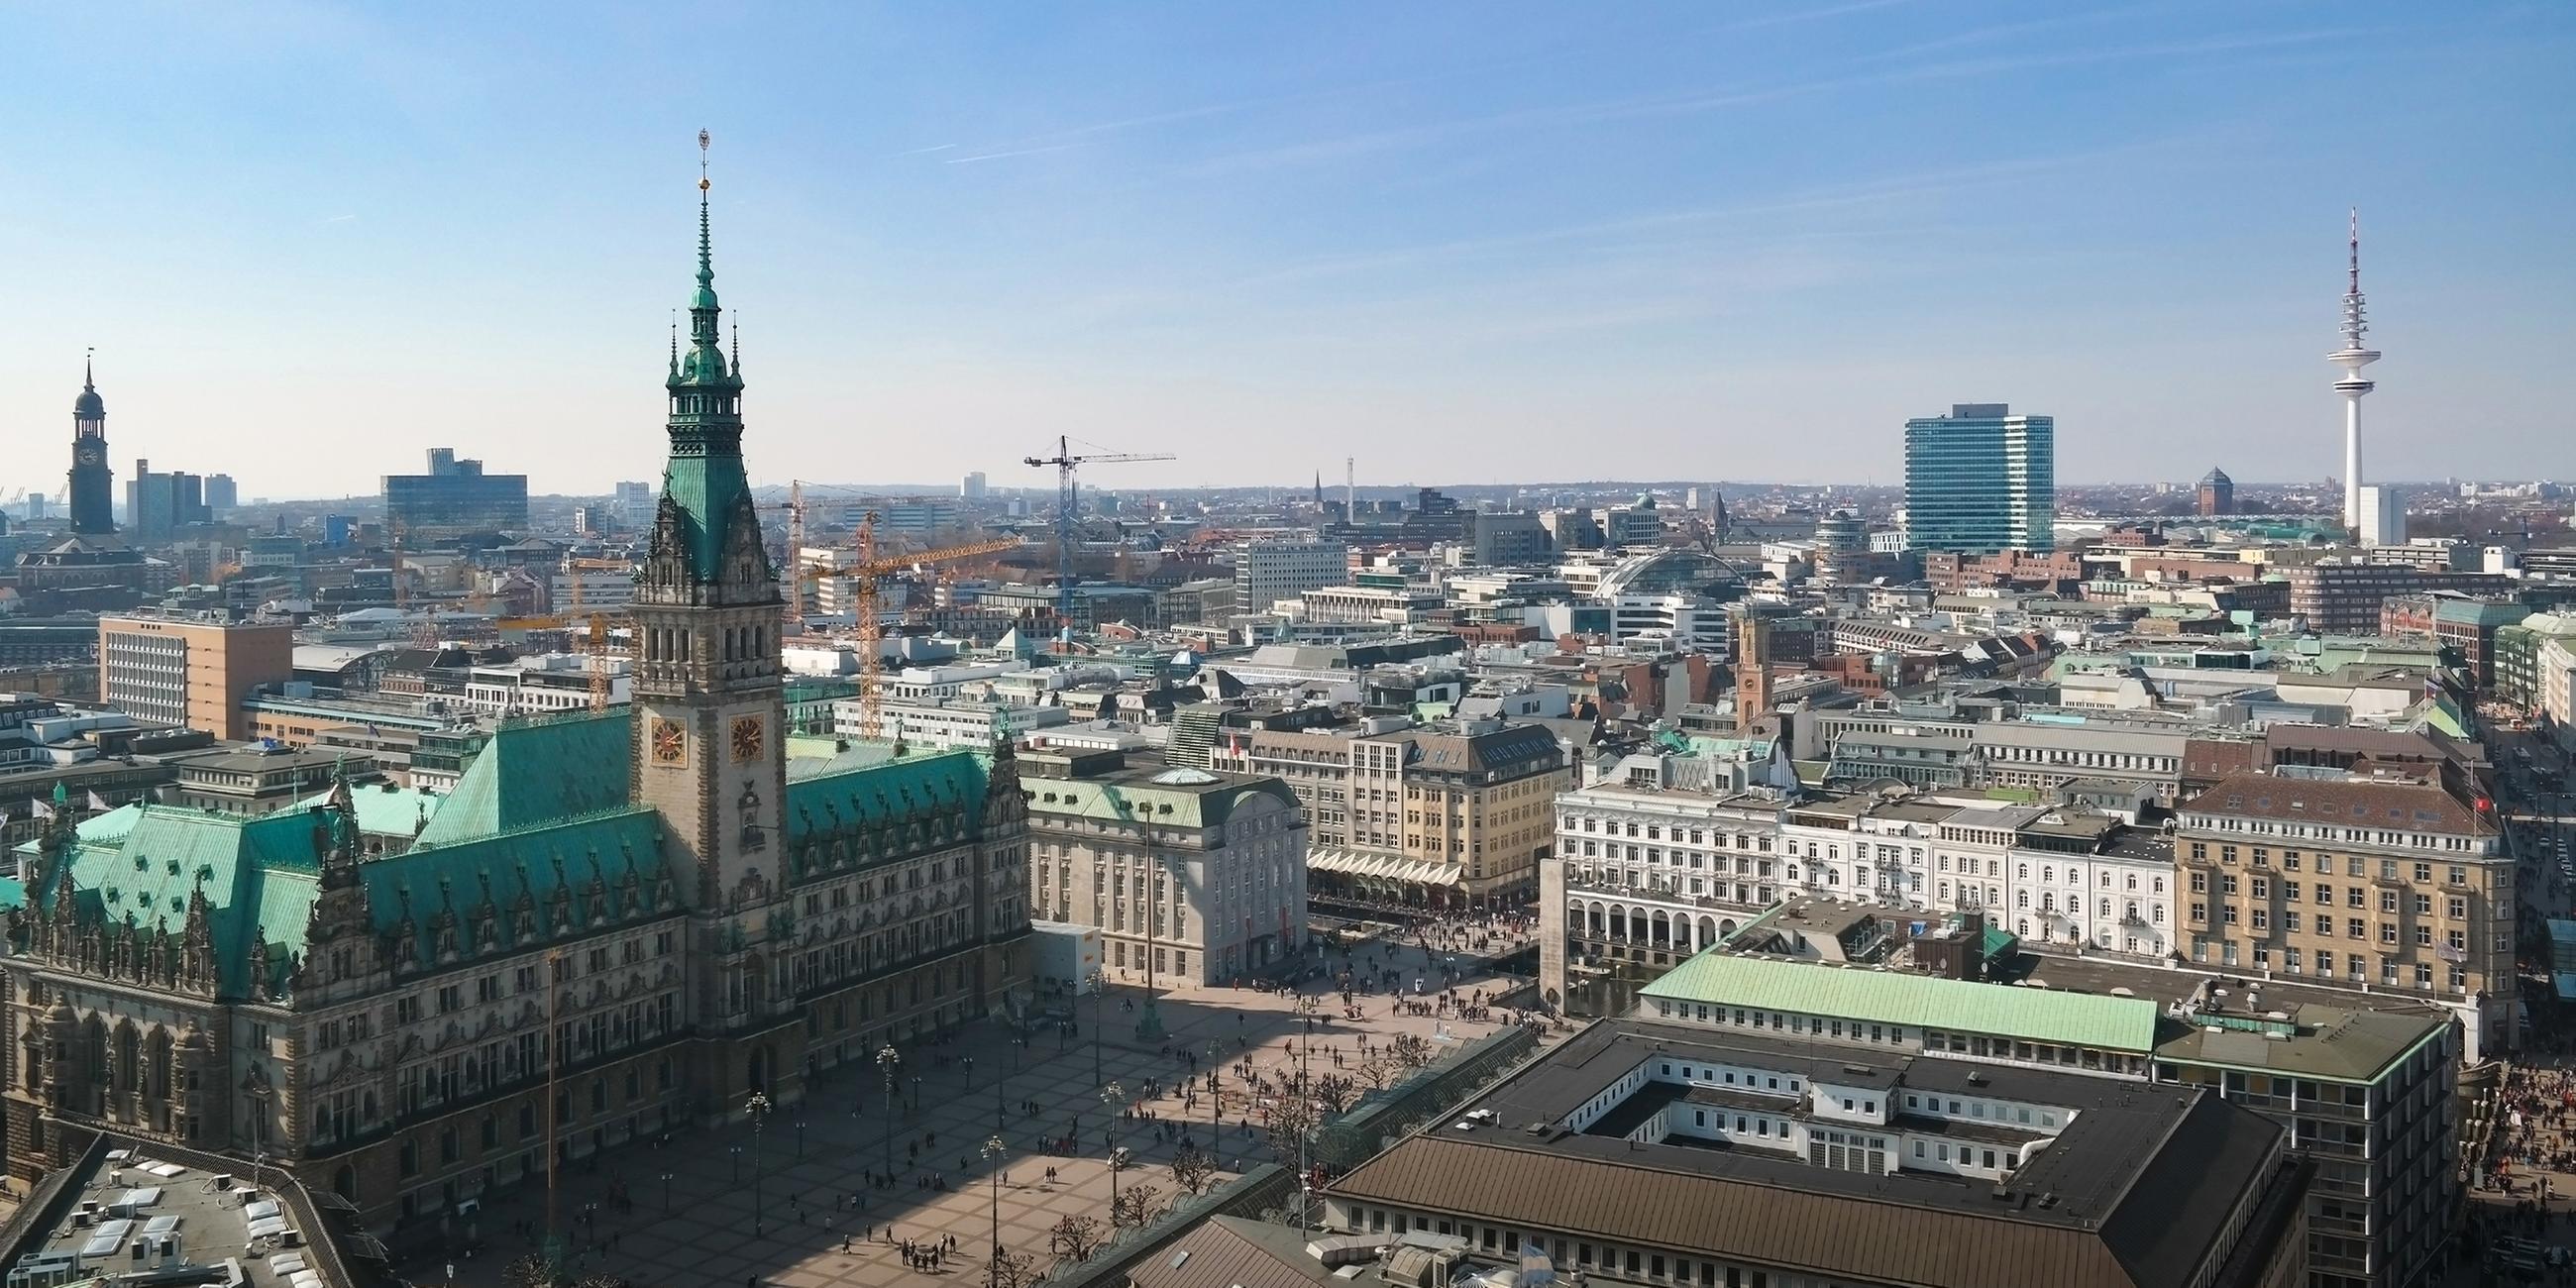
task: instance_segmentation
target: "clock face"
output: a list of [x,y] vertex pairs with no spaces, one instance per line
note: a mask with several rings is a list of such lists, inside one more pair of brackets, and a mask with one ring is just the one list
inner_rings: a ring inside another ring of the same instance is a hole
[[762,718],[756,715],[737,717],[730,726],[730,740],[733,759],[737,762],[755,761],[761,758],[765,742],[765,728]]
[[651,747],[653,759],[658,763],[678,764],[685,762],[687,741],[683,727],[679,722],[665,718],[655,717],[651,727]]
[[81,464],[97,464],[104,460],[104,449],[94,441],[84,441],[75,446],[75,461]]

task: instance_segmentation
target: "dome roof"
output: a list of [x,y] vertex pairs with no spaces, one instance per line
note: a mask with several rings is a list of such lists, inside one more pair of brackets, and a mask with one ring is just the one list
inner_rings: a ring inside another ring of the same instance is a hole
[[103,399],[93,386],[85,382],[84,388],[76,398],[73,411],[76,417],[86,419],[104,418],[104,404]]

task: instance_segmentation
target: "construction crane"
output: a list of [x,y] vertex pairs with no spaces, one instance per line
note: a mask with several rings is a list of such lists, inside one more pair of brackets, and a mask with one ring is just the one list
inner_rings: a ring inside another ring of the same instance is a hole
[[1021,546],[1017,538],[1003,538],[880,559],[876,552],[874,528],[879,516],[871,511],[863,516],[856,533],[857,560],[851,569],[855,621],[860,655],[859,691],[861,736],[872,739],[879,737],[882,726],[881,642],[882,630],[876,584],[881,577],[912,567],[959,561],[1006,552]]
[[1058,613],[1060,630],[1068,640],[1072,631],[1074,588],[1073,553],[1078,505],[1077,467],[1083,464],[1164,461],[1177,459],[1169,454],[1110,453],[1070,454],[1070,436],[1060,435],[1057,454],[1050,458],[1024,457],[1025,465],[1057,468],[1059,497],[1056,520],[1059,557]]
[[613,683],[608,664],[608,648],[611,621],[608,615],[596,612],[584,613],[582,572],[589,571],[627,570],[632,566],[624,560],[568,557],[563,562],[570,589],[570,617],[575,620],[586,619],[586,662],[589,710],[604,713],[612,703]]

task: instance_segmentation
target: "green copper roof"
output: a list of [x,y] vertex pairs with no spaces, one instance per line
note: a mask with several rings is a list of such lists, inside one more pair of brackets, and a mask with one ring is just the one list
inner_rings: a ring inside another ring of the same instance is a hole
[[2155,1001],[1936,978],[1905,973],[1843,968],[1769,958],[1731,955],[1715,948],[1698,954],[1639,991],[1641,999],[1716,1004],[1922,1028],[1945,1029],[2143,1054],[2153,1049],[2159,1009]]
[[1212,781],[1159,783],[1150,780],[1026,779],[1025,789],[1036,793],[1025,802],[1034,822],[1038,817],[1087,819],[1110,823],[1134,823],[1181,828],[1221,827],[1241,805],[1264,796],[1275,798],[1292,811],[1298,807],[1294,796],[1280,780],[1179,769],[1158,776],[1198,774]]
[[[412,837],[424,819],[435,815],[451,797],[414,789],[389,789],[384,785],[360,785],[351,787],[351,798],[360,834]],[[330,805],[332,793],[326,790],[297,802],[291,808],[301,810]]]
[[319,878],[315,818],[299,811],[249,818],[184,807],[145,806],[116,844],[77,844],[70,870],[84,916],[102,916],[111,925],[131,924],[140,932],[183,935],[191,893],[203,889],[209,902],[220,989],[231,996],[248,992],[250,945],[262,934],[271,945],[272,988],[282,987],[289,953],[300,948]]
[[878,760],[832,772],[791,779],[786,788],[784,816],[791,843],[804,840],[811,832],[856,824],[875,825],[888,820],[962,818],[968,827],[979,826],[989,769],[989,755],[963,749]]
[[[397,935],[408,917],[419,961],[436,961],[436,930],[443,913],[457,918],[459,944],[470,944],[476,919],[489,910],[498,942],[504,947],[640,912],[658,912],[687,899],[689,882],[674,882],[667,896],[662,891],[661,820],[656,812],[639,807],[586,817],[556,820],[447,847],[412,850],[359,865],[377,931]],[[533,934],[521,934],[517,915],[524,908]]]
[[[455,791],[435,808],[415,844],[423,847],[450,845],[569,818],[623,808],[628,804],[632,743],[632,710],[621,708],[602,713],[577,713],[501,725],[468,766]],[[379,830],[367,826],[365,792],[353,792],[363,831]]]
[[689,339],[685,350],[676,348],[668,378],[670,451],[664,478],[665,505],[676,509],[694,580],[713,581],[723,566],[724,545],[737,506],[748,499],[749,491],[740,456],[742,381],[723,353],[719,308],[713,282],[708,206],[702,189],[697,284],[690,301]]

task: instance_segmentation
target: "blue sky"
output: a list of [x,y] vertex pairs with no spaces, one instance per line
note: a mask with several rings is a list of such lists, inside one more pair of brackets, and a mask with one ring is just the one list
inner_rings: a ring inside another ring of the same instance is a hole
[[719,289],[742,323],[754,478],[936,483],[982,468],[999,484],[1043,481],[1016,461],[1056,433],[1182,460],[1120,469],[1122,487],[1300,482],[1354,454],[1370,484],[1631,477],[1891,482],[1902,419],[1986,399],[2058,416],[2060,479],[2318,478],[2340,467],[2340,405],[2329,389],[2347,205],[2361,205],[2381,388],[2365,405],[2375,478],[2576,476],[2576,440],[2558,390],[2576,278],[2564,231],[2576,196],[2576,7],[2559,4],[1756,2],[1738,4],[846,5],[21,6],[10,13],[12,139],[0,153],[0,239],[12,268],[0,325],[0,488],[58,487],[82,347],[97,345],[116,463],[235,473],[246,495],[340,495],[447,443],[562,492],[657,472],[669,311],[686,297],[698,128],[713,130]]

